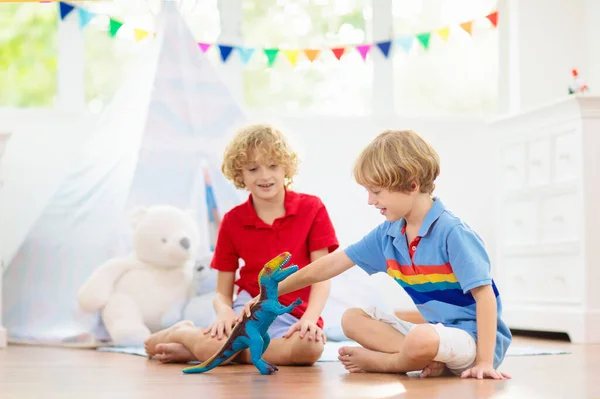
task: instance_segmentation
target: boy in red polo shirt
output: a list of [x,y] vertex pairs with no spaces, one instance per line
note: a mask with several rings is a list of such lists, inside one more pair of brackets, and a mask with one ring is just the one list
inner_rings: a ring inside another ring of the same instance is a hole
[[[253,125],[239,131],[226,150],[222,167],[223,174],[238,187],[247,189],[250,193],[248,200],[225,214],[222,220],[211,266],[219,271],[214,306],[217,316],[216,321],[207,329],[195,327],[190,321],[181,322],[170,328],[156,333],[149,337],[145,344],[148,355],[162,362],[205,361],[217,351],[231,331],[246,302],[259,294],[258,275],[265,263],[284,251],[290,252],[294,263],[301,268],[337,249],[339,245],[326,208],[318,197],[294,192],[288,189],[297,171],[298,158],[288,145],[282,133],[268,125]],[[270,344],[264,355],[264,360],[277,365],[311,365],[321,356],[326,338],[322,330],[324,322],[320,316],[329,294],[330,281],[323,281],[280,297],[280,302],[286,306],[299,298],[304,302],[290,313],[279,316],[269,328]],[[235,358],[237,362],[250,363],[250,355],[246,349]],[[244,263],[236,280],[235,275],[241,258]],[[238,286],[236,298],[233,302],[234,285]]]

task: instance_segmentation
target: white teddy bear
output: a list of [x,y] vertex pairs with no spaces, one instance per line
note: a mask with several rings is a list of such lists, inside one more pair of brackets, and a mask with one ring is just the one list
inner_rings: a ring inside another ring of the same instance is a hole
[[141,345],[150,334],[164,327],[164,318],[179,304],[185,303],[194,293],[194,262],[200,238],[197,225],[191,213],[165,204],[135,210],[131,216],[133,253],[129,257],[111,259],[96,269],[80,289],[78,295],[79,306],[86,312],[95,312],[100,310],[103,323],[111,338],[113,344],[118,346]]

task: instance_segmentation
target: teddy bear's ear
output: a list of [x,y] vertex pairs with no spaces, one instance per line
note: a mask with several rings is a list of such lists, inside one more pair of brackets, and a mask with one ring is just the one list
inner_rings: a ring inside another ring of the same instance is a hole
[[130,217],[130,223],[132,228],[135,229],[139,223],[148,213],[148,209],[145,207],[137,207],[131,212]]

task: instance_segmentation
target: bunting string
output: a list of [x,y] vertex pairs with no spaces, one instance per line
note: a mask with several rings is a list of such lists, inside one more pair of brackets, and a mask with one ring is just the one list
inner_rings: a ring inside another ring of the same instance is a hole
[[[498,11],[496,10],[482,17],[425,32],[393,38],[387,40],[361,44],[348,44],[331,47],[295,49],[279,48],[272,47],[268,48],[243,46],[219,43],[198,42],[199,51],[206,53],[212,49],[217,50],[221,61],[225,64],[235,50],[244,65],[248,64],[253,57],[262,54],[269,67],[273,66],[281,53],[292,66],[296,66],[300,55],[304,56],[311,63],[318,59],[323,53],[330,52],[339,61],[347,54],[354,50],[358,52],[362,59],[366,61],[373,48],[377,48],[380,53],[387,59],[395,48],[406,53],[410,53],[416,42],[425,51],[429,50],[432,36],[436,35],[444,42],[448,42],[451,34],[457,28],[465,32],[472,37],[474,24],[479,20],[487,20],[493,29],[498,27]],[[76,9],[78,15],[80,28],[84,30],[97,15],[77,5],[65,2],[58,3],[61,20],[66,20]],[[137,42],[156,36],[156,32],[151,32],[144,29],[130,27],[125,25],[127,29],[132,30],[132,36]],[[124,29],[124,22],[118,19],[109,16],[108,33],[113,39],[120,30]]]

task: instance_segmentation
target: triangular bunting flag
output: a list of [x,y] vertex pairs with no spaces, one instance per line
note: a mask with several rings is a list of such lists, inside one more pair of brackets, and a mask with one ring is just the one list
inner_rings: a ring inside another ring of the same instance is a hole
[[149,32],[142,29],[135,28],[134,31],[134,35],[136,39],[136,41],[140,41],[144,39],[144,38],[148,36]]
[[305,49],[304,52],[307,58],[310,62],[312,62],[319,56],[320,52],[320,50],[316,49]]
[[299,50],[282,50],[282,51],[292,66],[295,66],[297,61],[297,57],[299,53]]
[[221,58],[223,62],[226,62],[232,51],[233,50],[233,46],[223,45],[219,44],[218,46],[220,51]]
[[109,33],[111,37],[115,37],[119,29],[122,27],[123,23],[112,18],[110,18]]
[[211,46],[211,44],[207,43],[205,43],[199,42],[198,45],[202,52],[204,53],[208,52],[207,51]]
[[376,43],[376,44],[381,51],[383,55],[387,58],[391,47],[391,41],[383,41],[385,42],[380,42]]
[[429,46],[429,44],[431,33],[429,32],[425,32],[427,33],[423,33],[416,35],[416,37],[422,45],[425,50],[427,50]]
[[336,48],[331,48],[332,51],[335,56],[339,61],[344,54],[345,52],[345,47],[340,47]]
[[366,45],[357,45],[356,48],[357,50],[360,54],[363,60],[366,60],[366,56],[367,56],[371,47],[370,43]]
[[448,41],[450,32],[450,28],[448,27],[440,29],[439,29],[435,31],[437,35],[445,41]]
[[79,17],[80,25],[81,29],[84,29],[87,25],[96,15],[82,8],[78,8]]
[[252,56],[255,50],[254,48],[251,48],[237,47],[237,50],[241,59],[243,64],[245,65],[248,63]]
[[266,54],[268,61],[268,65],[269,67],[273,66],[274,63],[277,55],[279,51],[280,50],[276,48],[272,48],[270,49],[264,49],[264,53]]
[[460,24],[460,25],[470,36],[472,33],[472,21],[468,21],[470,22],[465,22]]
[[72,5],[64,2],[59,2],[59,7],[61,20],[64,20],[75,8],[76,7]]
[[492,23],[493,27],[497,27],[498,19],[498,11],[494,11],[496,12],[491,13],[485,17]]
[[409,37],[404,37],[398,38],[395,40],[396,44],[403,48],[406,53],[409,53],[412,47],[414,40],[415,39],[411,36]]

